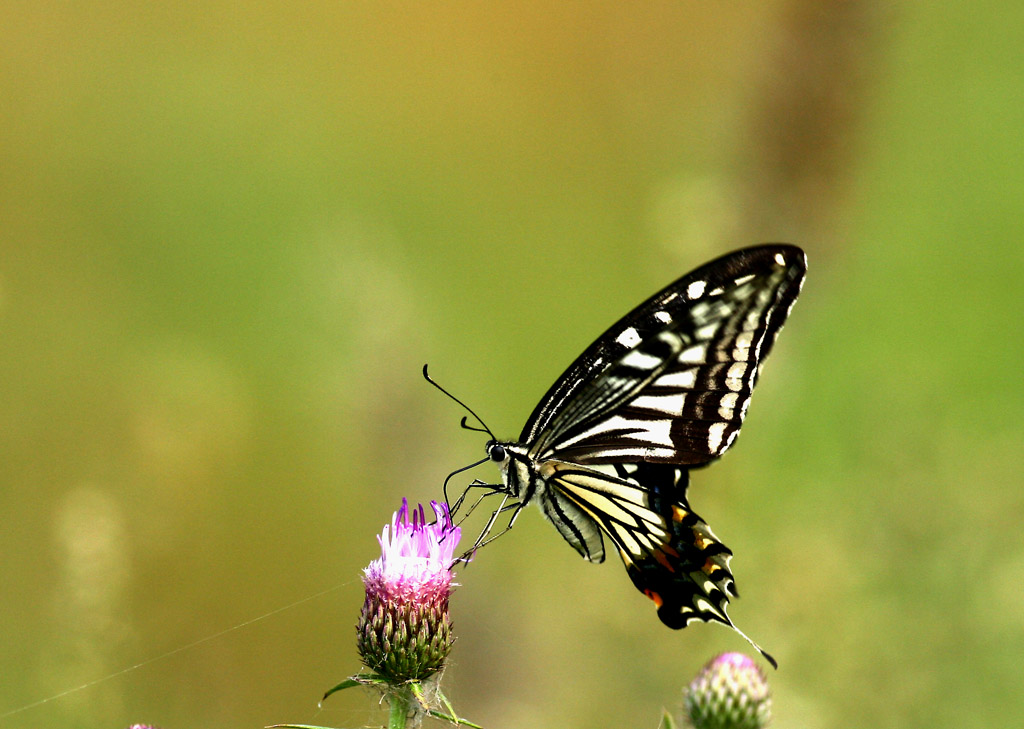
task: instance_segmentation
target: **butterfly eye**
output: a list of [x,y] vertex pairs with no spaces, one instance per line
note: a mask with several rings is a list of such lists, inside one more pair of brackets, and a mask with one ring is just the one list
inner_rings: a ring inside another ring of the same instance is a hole
[[503,446],[496,444],[489,446],[488,453],[491,460],[499,463],[505,460],[506,456],[506,452]]

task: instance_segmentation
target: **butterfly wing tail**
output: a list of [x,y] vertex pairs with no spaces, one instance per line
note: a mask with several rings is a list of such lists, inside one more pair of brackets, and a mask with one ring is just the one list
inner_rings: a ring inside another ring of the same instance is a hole
[[776,660],[734,624],[727,612],[729,599],[738,595],[729,565],[732,553],[714,534],[704,520],[681,501],[670,504],[673,539],[670,544],[666,544],[639,559],[626,553],[621,554],[629,575],[636,587],[656,604],[659,619],[670,628],[682,629],[692,622],[718,622],[735,630],[776,669]]

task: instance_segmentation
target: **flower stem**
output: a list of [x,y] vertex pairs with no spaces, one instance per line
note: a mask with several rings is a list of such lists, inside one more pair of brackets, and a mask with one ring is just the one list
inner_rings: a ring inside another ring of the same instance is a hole
[[403,687],[389,693],[390,707],[388,729],[405,729],[410,711],[410,697],[408,689]]

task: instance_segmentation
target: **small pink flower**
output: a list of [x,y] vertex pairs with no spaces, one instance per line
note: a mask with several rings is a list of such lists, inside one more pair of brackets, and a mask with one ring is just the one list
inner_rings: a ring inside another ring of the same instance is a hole
[[427,678],[442,667],[454,641],[448,610],[449,596],[454,585],[451,567],[461,530],[453,525],[445,504],[430,502],[437,521],[428,525],[422,505],[410,511],[404,498],[402,506],[378,538],[382,555],[364,570],[365,600],[357,627],[357,646],[365,664],[386,679],[396,682]]
[[379,539],[382,557],[373,561],[364,571],[364,581],[369,589],[377,589],[391,600],[402,601],[432,602],[441,599],[446,600],[452,585],[451,566],[455,549],[462,531],[453,525],[447,511],[447,505],[430,502],[438,521],[427,525],[422,504],[413,510],[410,524],[407,499],[403,499],[402,507],[394,516],[390,525],[385,525]]

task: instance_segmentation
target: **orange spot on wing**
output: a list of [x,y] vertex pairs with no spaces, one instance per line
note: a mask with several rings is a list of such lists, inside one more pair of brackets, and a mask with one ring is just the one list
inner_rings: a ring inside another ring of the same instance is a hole
[[652,553],[657,562],[671,572],[675,572],[675,568],[669,561],[664,551],[660,549],[655,551]]
[[648,589],[644,589],[643,593],[655,603],[656,607],[660,608],[664,604],[660,594],[652,590]]
[[688,515],[687,511],[681,507],[677,505],[672,506],[673,517],[674,521],[679,522],[683,521]]

